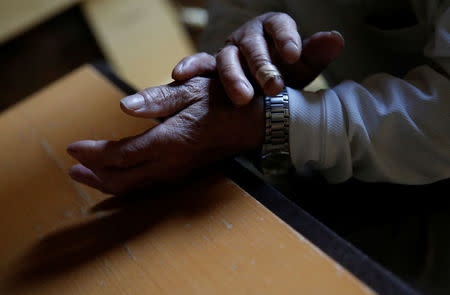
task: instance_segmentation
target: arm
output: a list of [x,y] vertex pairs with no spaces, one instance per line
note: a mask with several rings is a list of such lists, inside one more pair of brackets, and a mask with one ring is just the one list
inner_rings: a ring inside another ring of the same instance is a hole
[[306,165],[318,170],[331,182],[341,182],[353,176],[364,181],[383,181],[410,184],[425,184],[450,177],[450,82],[448,78],[450,50],[450,9],[446,9],[437,20],[435,32],[424,52],[440,69],[436,70],[429,66],[421,66],[411,71],[402,79],[385,74],[377,74],[367,79],[360,84],[350,81],[344,82],[332,89],[316,93],[303,92],[290,89],[291,124],[290,137],[291,154],[295,166],[299,169]]

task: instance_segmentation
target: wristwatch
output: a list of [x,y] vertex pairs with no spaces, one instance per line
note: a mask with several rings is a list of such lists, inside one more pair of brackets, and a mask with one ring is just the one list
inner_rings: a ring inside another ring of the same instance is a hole
[[265,140],[262,149],[260,163],[260,167],[264,175],[278,175],[287,174],[292,165],[290,156],[289,141],[289,99],[287,91],[285,87],[277,96],[272,97],[264,96],[265,120]]

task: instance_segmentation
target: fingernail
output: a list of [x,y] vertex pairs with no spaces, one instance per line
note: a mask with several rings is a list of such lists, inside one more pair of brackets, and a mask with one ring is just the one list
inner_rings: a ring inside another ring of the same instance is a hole
[[299,51],[299,47],[291,40],[289,41],[283,46],[283,50],[287,52],[297,52]]
[[267,63],[259,68],[256,73],[256,79],[260,85],[264,88],[267,82],[272,79],[276,77],[280,77],[281,76],[277,68],[273,65],[269,63]]
[[145,102],[144,98],[141,94],[137,93],[137,94],[132,95],[124,98],[120,101],[123,106],[128,109],[135,110],[137,110],[144,106]]

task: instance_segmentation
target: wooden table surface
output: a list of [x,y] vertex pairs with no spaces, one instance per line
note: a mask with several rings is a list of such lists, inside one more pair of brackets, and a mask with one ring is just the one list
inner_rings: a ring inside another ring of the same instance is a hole
[[84,66],[0,115],[0,128],[2,151],[0,155],[0,199],[3,211],[0,215],[0,235],[3,239],[0,245],[0,294],[263,294],[374,294],[369,288],[224,175],[218,171],[199,177],[190,184],[147,193],[127,198],[111,197],[72,181],[66,172],[74,162],[65,151],[65,147],[73,141],[90,138],[118,138],[140,132],[154,125],[154,121],[132,118],[121,113],[118,101],[125,94],[89,66]]

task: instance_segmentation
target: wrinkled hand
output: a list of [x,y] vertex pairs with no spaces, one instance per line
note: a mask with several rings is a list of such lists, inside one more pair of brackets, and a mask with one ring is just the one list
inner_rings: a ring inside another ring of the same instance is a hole
[[242,151],[258,147],[264,141],[264,124],[263,101],[256,100],[244,108],[234,108],[219,82],[213,79],[197,77],[182,83],[176,83],[146,89],[121,101],[121,107],[124,112],[133,116],[148,118],[168,117],[165,121],[153,128],[139,135],[122,139],[118,141],[94,140],[79,141],[68,146],[68,153],[81,163],[72,167],[69,173],[73,179],[107,193],[119,194],[134,190],[148,188],[156,184],[168,182],[181,178],[194,170],[224,157],[234,155]]
[[315,79],[326,67],[330,63],[340,55],[344,45],[344,40],[337,31],[316,33],[302,43],[295,21],[288,14],[271,12],[256,17],[243,25],[228,38],[225,46],[214,56],[204,53],[198,53],[185,58],[177,64],[172,73],[173,80],[182,81],[196,76],[212,74],[217,71],[227,94],[235,105],[244,105],[250,102],[254,96],[255,91],[254,86],[259,85],[266,95],[273,96],[279,93],[285,85],[296,88],[302,88]]

